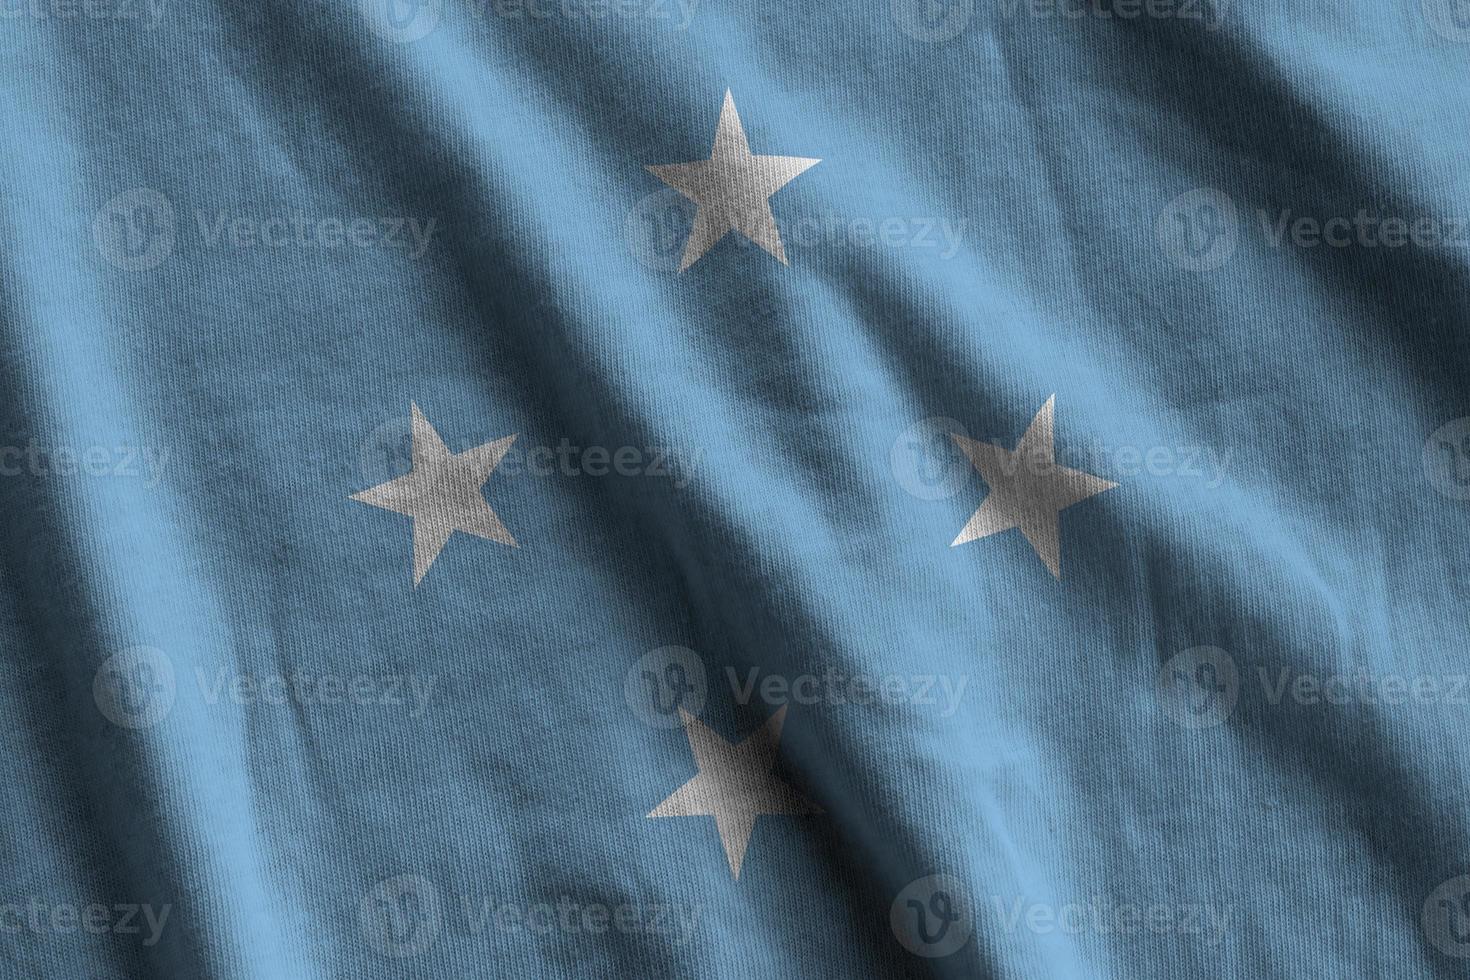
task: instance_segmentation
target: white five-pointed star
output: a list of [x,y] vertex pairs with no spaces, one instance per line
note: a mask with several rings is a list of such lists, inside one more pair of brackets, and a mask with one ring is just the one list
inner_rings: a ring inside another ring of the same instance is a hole
[[518,548],[517,542],[485,500],[481,489],[517,437],[512,435],[457,454],[451,453],[416,404],[412,404],[412,471],[366,491],[353,495],[351,499],[413,517],[414,583],[416,588],[455,530],[462,531]]
[[712,155],[708,161],[648,166],[648,170],[698,205],[693,227],[681,260],[680,272],[690,267],[732,229],[741,233],[787,265],[783,244],[768,199],[800,174],[821,161],[814,158],[752,155],[731,93],[727,90],[719,119]]
[[745,853],[758,816],[769,814],[809,814],[823,811],[774,775],[780,736],[786,710],[784,705],[756,732],[737,745],[728,742],[682,708],[680,714],[699,772],[649,813],[648,818],[678,816],[713,816],[733,877],[738,880]]
[[1054,394],[1036,415],[1014,451],[951,433],[951,437],[989,486],[989,494],[952,543],[951,547],[1018,527],[1054,576],[1060,578],[1059,514],[1063,509],[1118,485],[1088,473],[1056,464],[1053,437]]

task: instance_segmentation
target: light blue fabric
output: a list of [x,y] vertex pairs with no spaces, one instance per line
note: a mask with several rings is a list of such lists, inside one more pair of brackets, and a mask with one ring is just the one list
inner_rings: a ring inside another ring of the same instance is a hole
[[[0,725],[10,750],[0,755],[0,963],[14,977],[882,976],[1051,977],[1460,976],[1470,949],[1466,807],[1470,467],[1466,87],[1470,18],[1449,0],[1382,5],[1286,2],[768,4],[750,0],[367,3],[0,0]],[[755,152],[822,159],[771,199],[789,265],[735,234],[678,274],[694,208],[645,167],[706,159],[727,89]],[[349,499],[409,470],[411,404],[456,452],[517,435],[483,492],[519,547],[456,533],[415,588],[411,520]],[[1017,529],[950,547],[989,490],[949,435],[1012,448],[1053,395],[1057,462],[1118,484],[1061,512],[1059,578]],[[698,771],[677,705],[735,744],[785,706],[777,772],[823,812],[758,818],[737,878],[711,818],[646,816]]]

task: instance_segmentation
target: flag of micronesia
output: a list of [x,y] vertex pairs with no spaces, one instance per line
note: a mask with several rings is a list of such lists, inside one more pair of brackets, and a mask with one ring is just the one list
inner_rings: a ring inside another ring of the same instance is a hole
[[763,0],[0,0],[0,853],[0,973],[21,978],[650,977],[1460,977],[1470,959],[1467,288],[1470,284],[1470,14],[1460,0],[988,0],[774,3]]

